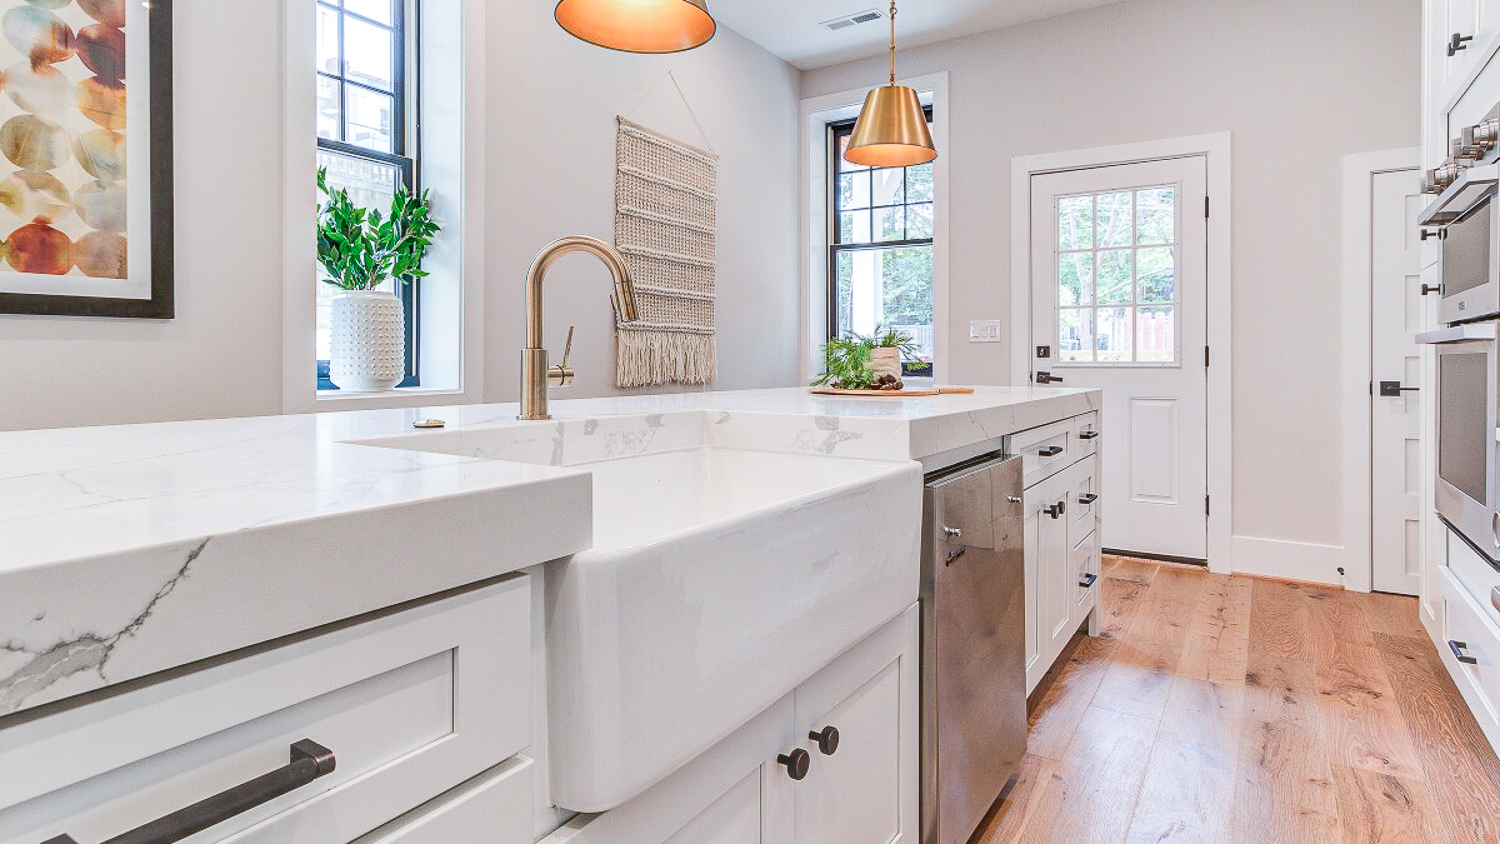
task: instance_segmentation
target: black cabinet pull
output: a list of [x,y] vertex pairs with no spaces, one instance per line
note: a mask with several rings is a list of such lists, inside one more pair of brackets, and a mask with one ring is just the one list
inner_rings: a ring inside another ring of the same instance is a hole
[[1038,453],[1040,457],[1053,457],[1062,454],[1065,449],[1061,446],[1054,445],[1040,449]]
[[1100,436],[1100,432],[1095,430],[1090,430],[1079,433],[1079,438],[1083,440],[1092,440],[1096,439]]
[[1086,589],[1093,587],[1097,581],[1099,576],[1096,574],[1088,573],[1083,575],[1079,583],[1079,587]]
[[809,738],[815,741],[820,752],[826,756],[833,756],[839,747],[840,735],[838,730],[835,726],[827,725],[820,731],[809,732]]
[[1059,501],[1054,505],[1046,507],[1043,511],[1053,519],[1056,520],[1066,513],[1066,501]]
[[1468,643],[1450,640],[1447,643],[1457,661],[1461,663],[1473,665],[1478,664],[1478,658],[1469,655],[1465,652],[1468,647]]
[[1420,240],[1424,242],[1430,238],[1435,239],[1442,240],[1446,238],[1446,230],[1442,229],[1422,229],[1419,235]]
[[782,754],[777,757],[777,762],[786,767],[788,776],[795,781],[803,780],[809,773],[811,757],[806,750],[799,748],[794,750],[789,754]]
[[[309,739],[304,739],[291,745],[289,765],[262,775],[108,840],[102,844],[172,844],[286,794],[334,771],[336,763],[335,755],[331,750]],[[70,835],[60,835],[43,844],[78,844]]]
[[1472,41],[1474,36],[1463,36],[1459,33],[1453,33],[1447,45],[1447,53],[1448,57],[1453,57],[1457,52],[1468,49],[1467,42]]
[[1078,503],[1085,506],[1090,505],[1097,501],[1099,497],[1099,494],[1089,493],[1080,496]]
[[1444,289],[1443,284],[1433,285],[1422,284],[1420,289],[1421,295],[1428,295],[1432,293],[1442,294]]

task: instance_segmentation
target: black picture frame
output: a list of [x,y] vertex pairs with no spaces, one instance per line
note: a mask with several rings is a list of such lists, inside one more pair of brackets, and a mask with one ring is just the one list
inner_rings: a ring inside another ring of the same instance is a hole
[[174,209],[172,8],[174,0],[152,0],[146,42],[149,48],[149,87],[151,99],[149,137],[151,151],[149,180],[151,192],[150,230],[151,234],[151,298],[136,299],[0,292],[0,314],[151,319],[171,319],[175,317],[174,253],[175,213]]

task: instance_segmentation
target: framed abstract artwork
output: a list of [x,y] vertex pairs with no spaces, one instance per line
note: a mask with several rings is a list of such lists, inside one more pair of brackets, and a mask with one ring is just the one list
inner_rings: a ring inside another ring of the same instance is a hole
[[166,319],[173,318],[173,212],[171,0],[0,0],[0,313]]

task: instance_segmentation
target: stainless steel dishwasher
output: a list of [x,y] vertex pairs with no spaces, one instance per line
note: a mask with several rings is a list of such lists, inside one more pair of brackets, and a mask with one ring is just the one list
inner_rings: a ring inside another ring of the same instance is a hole
[[926,477],[922,563],[922,844],[965,844],[1001,794],[1026,752],[1027,726],[1024,653],[1025,613],[1022,459],[993,453],[933,472]]

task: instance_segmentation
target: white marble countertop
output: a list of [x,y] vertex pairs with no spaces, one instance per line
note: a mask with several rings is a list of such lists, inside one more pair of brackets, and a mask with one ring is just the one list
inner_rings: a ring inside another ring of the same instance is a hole
[[[1063,388],[989,387],[972,394],[900,399],[814,396],[802,388],[552,401],[553,421],[519,422],[514,404],[455,406],[0,433],[0,714],[27,708],[577,552],[591,545],[591,478],[567,465],[585,461],[588,449],[630,450],[689,423],[663,424],[662,419],[712,417],[716,444],[883,459],[918,459],[995,440],[1013,432],[1098,408],[1098,392]],[[464,446],[447,455],[410,450],[421,436],[411,423],[426,418],[444,419],[448,427],[436,437],[511,428],[511,439],[538,448],[522,461]]]

